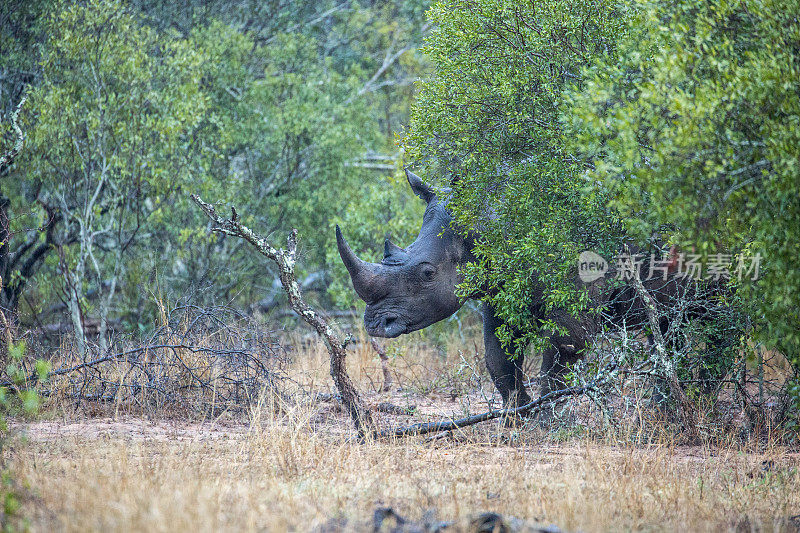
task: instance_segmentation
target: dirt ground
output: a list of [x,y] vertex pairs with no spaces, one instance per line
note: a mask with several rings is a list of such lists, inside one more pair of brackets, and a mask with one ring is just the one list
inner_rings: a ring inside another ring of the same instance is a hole
[[[8,455],[31,531],[374,531],[376,510],[389,507],[406,521],[403,531],[432,530],[446,522],[450,531],[474,531],[489,512],[501,514],[502,522],[489,522],[485,531],[527,531],[677,531],[797,531],[800,526],[800,455],[770,440],[682,447],[664,434],[654,433],[646,439],[592,434],[568,428],[547,432],[536,428],[508,429],[493,420],[452,433],[393,440],[358,442],[346,414],[332,400],[306,397],[293,403],[267,396],[243,413],[207,419],[180,416],[152,417],[119,409],[93,411],[69,405],[50,405],[38,421],[13,421],[12,430],[16,437]],[[348,358],[351,374],[372,408],[384,402],[415,409],[413,416],[378,413],[381,424],[397,425],[480,412],[498,403],[490,384],[476,374],[477,364],[457,350],[425,355],[408,348],[408,357],[391,359],[394,384],[390,393],[378,392],[381,370],[374,354],[365,351]],[[331,393],[324,351],[318,347],[295,358],[291,372],[306,390]],[[398,519],[388,518],[380,524],[380,531],[392,531]]]
[[[252,425],[216,422],[153,421],[129,418],[31,422],[14,426],[25,440],[14,453],[14,468],[30,495],[26,505],[33,531],[208,531],[231,530],[264,531],[371,531],[374,510],[388,506],[407,519],[419,521],[432,517],[454,523],[453,530],[470,530],[470,521],[482,513],[497,512],[517,530],[536,531],[538,527],[554,525],[563,531],[796,531],[800,512],[800,457],[779,448],[754,452],[660,445],[645,447],[619,446],[578,439],[562,442],[520,438],[492,423],[447,438],[358,443],[312,427],[310,421],[320,415],[301,408],[276,416],[263,412]],[[329,417],[344,417],[332,408]]]

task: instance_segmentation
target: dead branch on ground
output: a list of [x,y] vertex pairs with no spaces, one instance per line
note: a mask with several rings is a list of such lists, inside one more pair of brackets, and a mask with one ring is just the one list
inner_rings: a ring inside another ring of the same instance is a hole
[[528,416],[536,414],[545,407],[567,399],[568,398],[584,394],[589,390],[599,385],[595,383],[572,387],[551,392],[522,406],[511,408],[494,410],[454,420],[421,423],[377,433],[378,437],[404,437],[439,432],[445,432],[466,427],[497,418],[513,417],[519,415],[524,415]]

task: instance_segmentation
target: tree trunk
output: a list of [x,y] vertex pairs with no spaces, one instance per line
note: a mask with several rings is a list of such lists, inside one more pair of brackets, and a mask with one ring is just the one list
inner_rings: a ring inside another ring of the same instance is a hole
[[[108,284],[108,290],[105,296],[100,295],[98,343],[102,354],[109,350],[110,345],[108,337],[108,317],[112,301],[115,294],[117,283],[122,265],[123,248],[118,246],[116,252],[114,272]],[[105,283],[102,278],[102,274],[97,263],[94,261],[95,271],[98,281],[98,293],[101,293]]]
[[104,298],[101,298],[101,302],[99,310],[99,322],[98,341],[101,353],[105,353],[109,350],[110,344],[108,338],[108,316],[112,300],[114,296],[117,282],[117,275],[115,271],[114,277],[112,277],[108,292]]
[[86,354],[86,338],[83,326],[83,313],[81,308],[82,290],[80,284],[83,277],[83,262],[79,259],[78,264],[74,272],[70,269],[62,247],[60,250],[60,266],[65,285],[65,291],[67,295],[67,307],[72,325],[78,354],[83,358]]

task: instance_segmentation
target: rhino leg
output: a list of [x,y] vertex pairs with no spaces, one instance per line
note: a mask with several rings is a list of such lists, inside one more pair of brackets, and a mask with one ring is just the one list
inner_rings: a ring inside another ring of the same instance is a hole
[[562,311],[555,311],[547,317],[566,330],[564,334],[553,333],[549,340],[550,346],[542,353],[542,363],[540,372],[541,390],[541,396],[565,387],[563,377],[569,365],[573,364],[581,358],[586,345],[586,324]]
[[[540,373],[540,397],[547,395],[551,392],[561,390],[566,387],[564,376],[569,365],[575,363],[581,358],[580,349],[576,343],[580,340],[564,336],[551,336],[550,341],[550,346],[543,351]],[[553,406],[546,406],[539,413],[537,417],[539,425],[543,428],[549,429],[562,424],[563,420],[557,421]]]
[[[573,347],[575,344],[555,344],[551,338],[552,345],[542,353],[542,361],[540,373],[541,390],[540,396],[565,388],[565,383],[563,377],[568,366],[578,361],[581,357]],[[556,340],[564,340],[562,337]]]
[[521,368],[524,360],[521,355],[514,360],[510,359],[496,335],[495,331],[502,323],[495,315],[494,311],[490,305],[484,304],[483,308],[485,355],[485,362],[490,375],[503,400],[504,408],[511,408],[520,406],[530,402],[531,398],[525,390],[523,373]]
[[572,316],[565,311],[557,310],[550,313],[547,317],[566,331],[560,334],[553,332],[550,336],[550,344],[542,354],[542,367],[540,372],[541,396],[564,388],[564,375],[568,366],[577,362],[583,355],[583,351],[586,346],[587,333],[586,328],[592,325]]

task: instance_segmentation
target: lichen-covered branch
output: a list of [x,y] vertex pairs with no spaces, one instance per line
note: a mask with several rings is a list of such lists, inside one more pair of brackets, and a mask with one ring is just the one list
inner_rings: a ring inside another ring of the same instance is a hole
[[347,340],[340,339],[326,319],[305,302],[302,296],[300,287],[295,274],[297,238],[297,229],[293,230],[288,237],[286,249],[276,249],[266,240],[239,222],[236,210],[232,208],[232,218],[224,218],[218,215],[213,205],[206,203],[195,194],[190,197],[214,223],[213,231],[240,238],[250,243],[263,255],[275,262],[278,268],[281,284],[288,297],[291,308],[299,315],[322,337],[330,356],[330,372],[345,407],[353,420],[360,435],[371,432],[374,427],[370,412],[364,405],[355,387],[347,374],[345,362]]
[[696,430],[693,418],[691,404],[679,382],[675,362],[667,352],[666,342],[659,323],[659,317],[655,299],[645,288],[636,271],[632,270],[633,274],[631,284],[644,305],[644,309],[651,329],[655,352],[653,359],[657,369],[666,379],[670,394],[677,403],[680,418],[687,430],[694,434]]
[[15,159],[22,149],[24,144],[24,136],[22,131],[18,124],[18,115],[28,96],[24,95],[16,107],[11,117],[12,126],[17,136],[15,143],[12,149],[0,156],[0,172],[2,172],[13,163],[14,158]]

